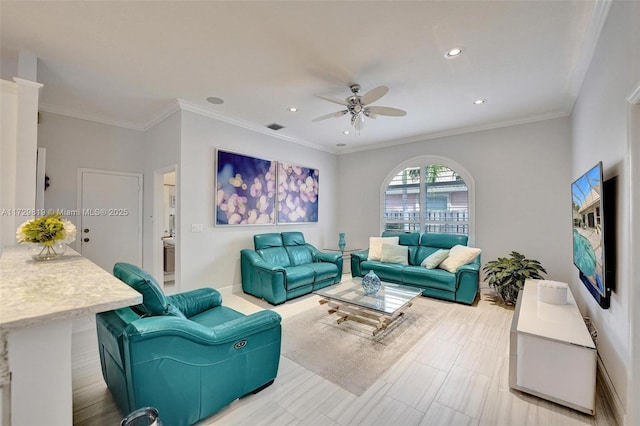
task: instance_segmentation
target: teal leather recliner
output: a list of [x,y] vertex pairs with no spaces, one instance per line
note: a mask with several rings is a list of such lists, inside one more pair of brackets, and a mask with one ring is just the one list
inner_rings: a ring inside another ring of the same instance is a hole
[[342,275],[343,261],[341,253],[323,253],[305,241],[304,236],[301,232],[283,232],[258,234],[253,237],[255,250],[245,249],[241,250],[241,265],[242,287],[244,292],[263,299],[274,305],[283,303],[287,300],[310,293],[315,290],[340,282]]
[[261,390],[272,383],[277,375],[281,345],[281,317],[273,311],[261,311],[248,316],[223,306],[220,293],[210,288],[203,288],[166,297],[152,278],[137,266],[118,262],[114,267],[115,276],[141,293],[143,297],[143,304],[96,314],[99,349],[103,377],[120,410],[125,415],[141,407],[150,406],[158,409],[163,424],[175,426],[190,425],[210,416],[238,398]]

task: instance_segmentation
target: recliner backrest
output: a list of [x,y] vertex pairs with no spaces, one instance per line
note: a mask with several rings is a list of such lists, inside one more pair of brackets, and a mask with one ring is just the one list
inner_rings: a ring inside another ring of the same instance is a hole
[[416,232],[410,233],[405,233],[394,231],[384,231],[381,236],[384,237],[392,237],[399,236],[399,245],[408,246],[409,248],[408,260],[410,265],[416,265],[415,261],[418,250],[419,243],[421,234]]
[[419,246],[414,259],[414,265],[420,265],[423,260],[435,252],[440,249],[449,249],[456,245],[462,245],[466,246],[468,241],[468,236],[464,235],[432,233],[426,233],[421,235]]
[[258,234],[254,235],[254,244],[256,252],[268,263],[276,266],[287,267],[291,265],[288,253],[283,246],[282,237],[280,233],[265,233],[263,234]]
[[114,276],[133,288],[143,295],[143,302],[140,306],[148,316],[162,315],[166,313],[168,308],[168,302],[162,290],[151,276],[135,265],[123,262],[119,262],[114,265],[113,272]]
[[313,261],[313,254],[310,247],[305,241],[304,236],[301,232],[282,232],[282,238],[283,242],[290,259],[292,265],[295,266],[312,263]]

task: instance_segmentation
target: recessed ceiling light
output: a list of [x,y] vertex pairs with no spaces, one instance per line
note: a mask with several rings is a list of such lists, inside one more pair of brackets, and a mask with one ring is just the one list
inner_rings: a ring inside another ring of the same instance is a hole
[[344,147],[347,145],[344,143],[340,143],[336,144],[336,147]]
[[463,48],[461,47],[456,47],[447,51],[444,56],[449,59],[457,57],[463,52]]
[[288,111],[293,112],[298,112],[298,108],[296,107],[290,107],[289,106]]
[[480,105],[485,103],[488,101],[485,99],[479,99],[472,102],[476,105]]
[[218,105],[224,103],[224,100],[218,97],[209,97],[205,99],[209,102],[209,103]]
[[342,132],[344,135],[349,135],[350,133],[350,131],[346,130]]

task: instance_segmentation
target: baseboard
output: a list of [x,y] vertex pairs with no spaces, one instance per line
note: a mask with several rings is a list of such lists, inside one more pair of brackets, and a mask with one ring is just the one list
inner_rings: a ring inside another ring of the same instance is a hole
[[626,412],[623,404],[599,355],[598,354],[597,367],[597,373],[596,380],[602,384],[601,388],[603,392],[603,396],[606,400],[605,403],[608,404],[618,424],[622,426],[626,424]]

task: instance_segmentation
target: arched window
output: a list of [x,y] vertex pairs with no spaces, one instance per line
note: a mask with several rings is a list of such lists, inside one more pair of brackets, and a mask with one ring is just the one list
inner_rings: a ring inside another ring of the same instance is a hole
[[473,180],[462,167],[442,158],[434,157],[426,157],[402,166],[390,176],[383,197],[383,229],[391,231],[462,234],[472,237],[472,222],[473,190],[468,183]]

